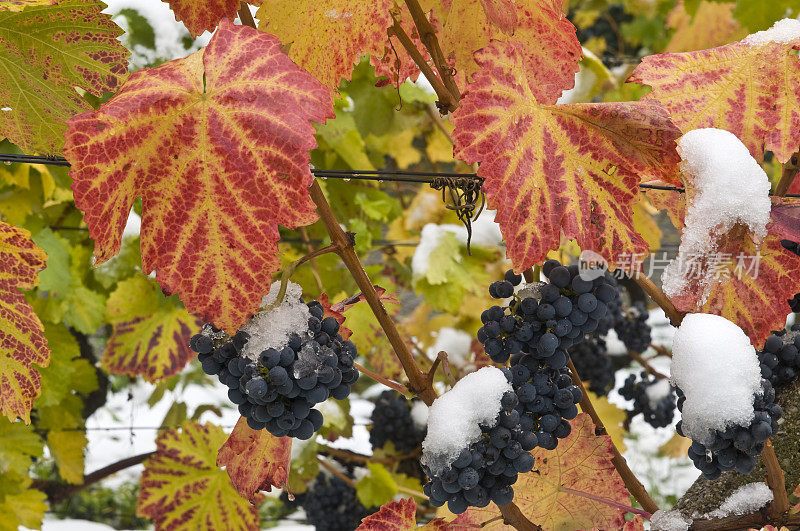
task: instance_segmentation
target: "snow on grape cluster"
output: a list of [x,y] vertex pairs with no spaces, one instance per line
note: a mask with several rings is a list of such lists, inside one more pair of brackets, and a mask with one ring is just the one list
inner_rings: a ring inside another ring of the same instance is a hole
[[[353,364],[357,351],[354,343],[343,339],[339,333],[339,324],[334,317],[324,317],[324,309],[318,301],[303,303],[299,286],[290,282],[285,297],[280,304],[275,304],[275,295],[265,297],[262,304],[266,309],[257,314],[232,337],[210,324],[204,325],[202,332],[190,338],[190,348],[197,353],[204,372],[217,376],[222,383],[229,387],[228,396],[252,429],[266,429],[276,437],[289,436],[307,440],[323,426],[323,414],[312,407],[330,398],[345,399],[359,375]],[[277,293],[280,287],[275,282],[269,293]]]

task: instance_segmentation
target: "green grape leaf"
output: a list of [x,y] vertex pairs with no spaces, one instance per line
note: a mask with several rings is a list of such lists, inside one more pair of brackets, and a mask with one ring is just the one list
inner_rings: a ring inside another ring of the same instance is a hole
[[11,422],[5,419],[0,419],[0,475],[11,472],[20,475],[26,475],[34,457],[43,457],[43,443],[39,435],[34,432],[33,426],[18,422]]
[[51,454],[56,462],[60,476],[69,483],[74,484],[81,484],[84,480],[84,456],[83,452],[88,442],[85,432],[76,430],[66,431],[60,431],[54,430],[47,433],[47,444]]
[[380,506],[390,501],[398,491],[398,486],[391,474],[382,464],[376,463],[367,463],[368,474],[359,480],[356,485],[356,491],[359,501],[366,507]]
[[38,232],[32,240],[48,254],[48,267],[39,274],[39,283],[38,290],[52,292],[57,295],[66,292],[70,285],[71,281],[69,242],[55,233],[49,227]]
[[108,298],[106,310],[107,319],[114,325],[102,362],[103,368],[113,374],[140,375],[148,381],[153,382],[180,372],[194,355],[188,346],[189,337],[203,324],[191,315],[178,303],[165,297],[156,283],[143,275],[136,275],[119,283],[117,288]]
[[46,495],[41,491],[34,489],[25,488],[16,493],[0,496],[0,512],[3,516],[0,520],[0,531],[18,531],[20,525],[31,529],[40,529],[45,512],[48,508],[46,501]]
[[5,415],[10,421],[20,416],[26,423],[30,422],[30,411],[33,400],[40,394],[40,376],[33,365],[44,367],[49,364],[50,354],[43,332],[43,325],[19,289],[32,289],[38,282],[37,273],[45,267],[47,256],[31,239],[29,231],[0,222],[0,346],[0,415]]
[[128,52],[116,39],[122,33],[107,14],[100,13],[106,6],[98,0],[63,0],[53,5],[30,5],[21,11],[0,11],[0,62],[4,71],[0,84],[0,132],[26,152],[58,154],[63,146],[67,120],[74,115],[92,108],[73,87],[79,87],[96,96],[115,91],[126,77]]
[[119,281],[132,276],[136,273],[141,271],[141,263],[140,240],[139,236],[127,236],[123,238],[120,252],[109,260],[98,267],[93,268],[93,276],[104,288],[109,289],[115,286]]
[[235,490],[227,473],[216,465],[217,454],[227,437],[224,431],[218,426],[187,421],[179,429],[163,431],[156,440],[156,454],[145,462],[142,476],[137,509],[137,515],[153,519],[157,529],[183,530],[212,529],[223,529],[232,531],[259,530],[259,520],[257,508],[252,505]]
[[800,10],[800,1],[796,0],[772,0],[765,2],[762,0],[738,0],[734,9],[734,15],[741,24],[748,28],[749,31],[754,32],[767,29],[776,21],[782,19],[787,16],[787,12],[791,12],[796,16]]
[[41,376],[42,386],[42,393],[35,401],[36,407],[53,406],[59,404],[63,398],[72,392],[73,376],[77,367],[77,362],[82,361],[86,364],[86,360],[81,360],[79,347],[77,341],[66,326],[48,323],[45,327],[45,337],[51,352],[51,361],[48,367],[38,369]]

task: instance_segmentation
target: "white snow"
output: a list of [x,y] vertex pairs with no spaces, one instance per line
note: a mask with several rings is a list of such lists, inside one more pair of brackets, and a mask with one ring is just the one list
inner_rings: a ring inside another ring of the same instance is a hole
[[[419,243],[412,259],[412,271],[415,276],[425,275],[428,269],[430,255],[438,246],[443,235],[448,232],[452,233],[460,243],[467,245],[467,230],[463,225],[427,223],[422,229]],[[496,247],[502,244],[502,235],[498,224],[494,222],[496,211],[486,210],[480,214],[478,219],[472,223],[472,233],[470,242],[473,246]]]
[[438,332],[435,342],[426,352],[430,359],[435,360],[440,351],[445,351],[447,354],[448,362],[457,367],[462,367],[467,364],[467,359],[472,341],[472,336],[465,331],[449,327],[443,327]]
[[733,514],[736,515],[744,515],[751,514],[760,509],[773,500],[773,494],[769,487],[763,482],[757,482],[744,485],[735,490],[721,505],[718,509],[707,514],[703,518],[723,518]]
[[682,158],[682,170],[687,185],[696,191],[688,209],[678,255],[664,270],[662,280],[664,292],[671,297],[681,294],[687,287],[691,276],[699,277],[701,286],[708,289],[714,276],[717,272],[714,267],[705,266],[704,271],[697,271],[696,265],[706,258],[711,258],[717,248],[716,237],[728,231],[738,223],[746,225],[758,241],[766,236],[766,226],[770,219],[771,202],[769,196],[770,182],[766,174],[739,139],[730,132],[718,129],[708,128],[689,131],[678,142],[678,151]]
[[461,450],[467,447],[481,436],[480,424],[493,426],[501,409],[501,399],[504,393],[513,390],[502,371],[494,367],[485,367],[463,377],[452,389],[435,400],[429,410],[426,437],[422,444],[423,450],[422,463],[428,466],[434,475],[438,474],[457,458]]
[[671,386],[668,380],[664,379],[661,379],[646,388],[645,393],[651,408],[656,408],[658,404],[669,396],[671,391]]
[[671,374],[673,383],[683,391],[686,397],[682,415],[684,432],[693,439],[703,443],[709,439],[710,430],[723,430],[730,425],[748,425],[753,417],[753,395],[761,392],[761,372],[756,352],[749,339],[737,325],[720,316],[699,313],[686,315],[674,336],[672,351]]
[[669,511],[659,510],[652,514],[650,521],[652,531],[687,531],[691,525],[691,521],[685,517],[678,511]]
[[299,285],[292,282],[288,282],[285,296],[281,304],[274,307],[269,307],[274,304],[280,289],[280,282],[276,281],[271,285],[269,293],[263,297],[261,307],[266,309],[253,316],[247,324],[241,328],[251,336],[241,354],[256,361],[262,351],[272,347],[279,350],[285,346],[291,333],[302,334],[308,330],[308,321],[310,313],[305,303],[301,302],[302,289]]
[[415,427],[419,429],[424,429],[427,425],[429,413],[429,409],[427,405],[420,400],[414,400],[411,409],[410,414]]
[[746,44],[756,46],[772,43],[787,43],[800,38],[800,20],[788,18],[774,23],[770,29],[757,32],[746,37],[743,41]]

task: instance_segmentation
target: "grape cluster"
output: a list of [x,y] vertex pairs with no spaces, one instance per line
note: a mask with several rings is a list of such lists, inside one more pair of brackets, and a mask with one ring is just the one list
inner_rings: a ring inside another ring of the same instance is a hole
[[550,282],[530,284],[520,292],[523,296],[514,294],[514,286],[519,285],[522,279],[511,271],[507,272],[504,280],[491,283],[488,294],[497,299],[514,298],[505,306],[494,305],[481,314],[482,325],[476,336],[492,360],[497,363],[506,363],[511,356],[518,353],[529,353],[539,360],[547,360],[547,365],[559,370],[567,364],[567,349],[583,340],[584,334],[595,332],[599,321],[607,315],[607,305],[618,293],[609,273],[592,280],[587,280],[580,276],[577,264],[565,268],[556,260],[547,260],[541,270]]
[[[800,256],[800,243],[789,240],[782,240],[781,243],[784,248],[799,256]],[[795,294],[793,298],[788,300],[789,305],[793,313],[800,313],[800,292],[799,294]]]
[[784,330],[773,332],[766,341],[763,350],[758,352],[762,376],[767,379],[776,387],[791,382],[800,372],[800,332],[800,325],[793,325],[790,332]]
[[[434,506],[439,507],[447,503],[449,510],[456,514],[463,513],[469,506],[484,507],[491,501],[501,506],[510,503],[514,496],[513,486],[519,474],[531,471],[534,464],[534,457],[530,452],[538,443],[537,436],[529,429],[520,427],[519,401],[515,392],[509,391],[502,396],[501,410],[493,426],[481,425],[482,437],[462,450],[459,456],[440,473],[432,475],[429,468],[423,467],[431,479],[424,485],[423,490]],[[504,369],[508,378],[508,369]]]
[[382,392],[377,400],[371,417],[372,425],[370,433],[370,442],[373,448],[381,448],[390,440],[397,451],[404,453],[409,452],[419,446],[425,438],[426,432],[425,428],[417,426],[411,414],[411,403],[393,389]]
[[375,511],[364,507],[357,498],[356,490],[340,478],[324,473],[320,473],[304,494],[301,503],[309,523],[313,525],[317,531],[353,531],[361,524],[361,520]]
[[591,391],[599,396],[606,396],[614,384],[615,370],[606,349],[606,342],[600,338],[587,338],[586,340],[571,347],[569,353],[575,367],[581,378]]
[[626,348],[637,353],[641,353],[648,349],[651,342],[651,328],[647,321],[649,315],[643,302],[638,301],[625,311],[620,313],[620,317],[614,322],[614,328],[620,340],[624,343]]
[[656,429],[668,426],[672,423],[676,406],[675,390],[670,387],[667,381],[648,376],[646,372],[642,372],[638,379],[635,374],[630,374],[618,392],[623,398],[634,401],[632,415],[642,414],[646,422]]
[[517,394],[519,402],[517,409],[520,415],[520,426],[523,430],[535,432],[538,446],[548,450],[555,449],[559,440],[569,435],[571,427],[568,421],[575,418],[578,412],[577,405],[583,396],[580,388],[574,385],[569,369],[565,367],[554,367],[547,364],[548,360],[540,360],[531,354],[518,354],[511,358],[510,370],[513,388]]
[[[764,448],[765,443],[778,429],[778,421],[782,415],[782,408],[774,402],[775,392],[770,382],[762,378],[762,394],[754,396],[754,418],[749,426],[728,426],[724,431],[716,430],[711,434],[711,440],[703,444],[694,440],[688,451],[688,455],[695,465],[703,474],[706,479],[713,480],[718,478],[723,471],[735,470],[743,474],[748,474],[753,471],[758,457]],[[678,409],[681,411],[685,398],[678,388]],[[681,420],[676,426],[678,434],[684,436]]]
[[308,330],[291,334],[286,345],[279,349],[271,348],[261,351],[256,361],[242,354],[251,336],[239,329],[232,339],[209,323],[203,331],[190,339],[190,348],[196,353],[205,373],[218,376],[220,382],[229,387],[228,396],[252,429],[266,429],[276,437],[289,436],[307,440],[323,425],[323,415],[312,407],[332,397],[341,400],[349,395],[351,386],[360,376],[352,364],[357,353],[354,343],[343,339],[339,333],[339,324],[334,317],[324,317],[324,309],[318,301],[312,301],[307,304],[309,311]]

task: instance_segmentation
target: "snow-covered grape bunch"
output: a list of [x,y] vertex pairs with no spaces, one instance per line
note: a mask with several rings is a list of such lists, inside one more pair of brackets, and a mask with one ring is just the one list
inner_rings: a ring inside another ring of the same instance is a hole
[[673,419],[676,406],[676,398],[675,393],[668,380],[648,376],[645,371],[638,378],[634,373],[628,376],[619,392],[622,397],[633,402],[633,408],[632,415],[642,414],[645,421],[655,428],[659,428],[669,426]]
[[512,298],[506,306],[494,305],[481,314],[483,325],[479,330],[477,336],[487,354],[497,363],[505,363],[511,355],[518,353],[528,353],[541,360],[547,359],[550,366],[557,369],[564,367],[567,363],[567,349],[583,339],[583,335],[597,330],[599,321],[605,317],[608,311],[607,306],[617,295],[615,284],[608,273],[593,280],[587,280],[581,276],[577,265],[563,266],[556,260],[547,260],[541,268],[550,283],[531,283],[515,296],[514,288],[523,279],[512,271],[507,272],[504,280],[491,283],[488,294],[497,299]]
[[671,377],[678,390],[677,406],[683,416],[676,427],[678,433],[694,440],[687,454],[707,479],[716,479],[724,471],[735,470],[744,474],[751,473],[767,439],[777,432],[782,410],[775,402],[775,390],[761,369],[767,365],[761,364],[748,336],[735,324],[722,317],[708,314],[688,314],[683,320],[673,339]]
[[381,393],[376,402],[371,418],[370,443],[374,449],[381,448],[388,442],[392,442],[397,451],[405,453],[417,448],[424,440],[426,432],[427,408],[423,402],[418,399],[411,401],[406,400],[399,392],[388,390]]
[[772,333],[766,341],[763,350],[758,353],[763,377],[767,378],[775,387],[791,382],[800,372],[800,325],[792,325],[790,332],[784,330]]
[[422,468],[431,479],[424,485],[423,490],[434,506],[439,507],[447,503],[449,510],[456,514],[464,512],[469,506],[484,507],[491,501],[501,506],[510,503],[514,496],[513,486],[519,474],[531,471],[535,460],[530,452],[537,444],[537,436],[529,429],[525,429],[520,425],[519,400],[510,385],[511,371],[506,368],[501,370],[491,367],[486,367],[464,378],[434,403],[428,423],[428,434],[423,444]]
[[322,412],[312,407],[332,397],[341,400],[346,398],[359,375],[353,364],[357,353],[355,345],[339,335],[339,324],[334,317],[324,317],[324,309],[318,301],[304,303],[300,297],[301,287],[290,282],[284,300],[278,305],[274,305],[279,283],[273,284],[269,294],[261,303],[265,309],[254,316],[231,337],[210,324],[204,325],[202,332],[190,338],[190,348],[197,353],[204,372],[217,376],[222,383],[229,387],[228,396],[252,429],[266,429],[276,437],[289,436],[307,440],[323,426]]

